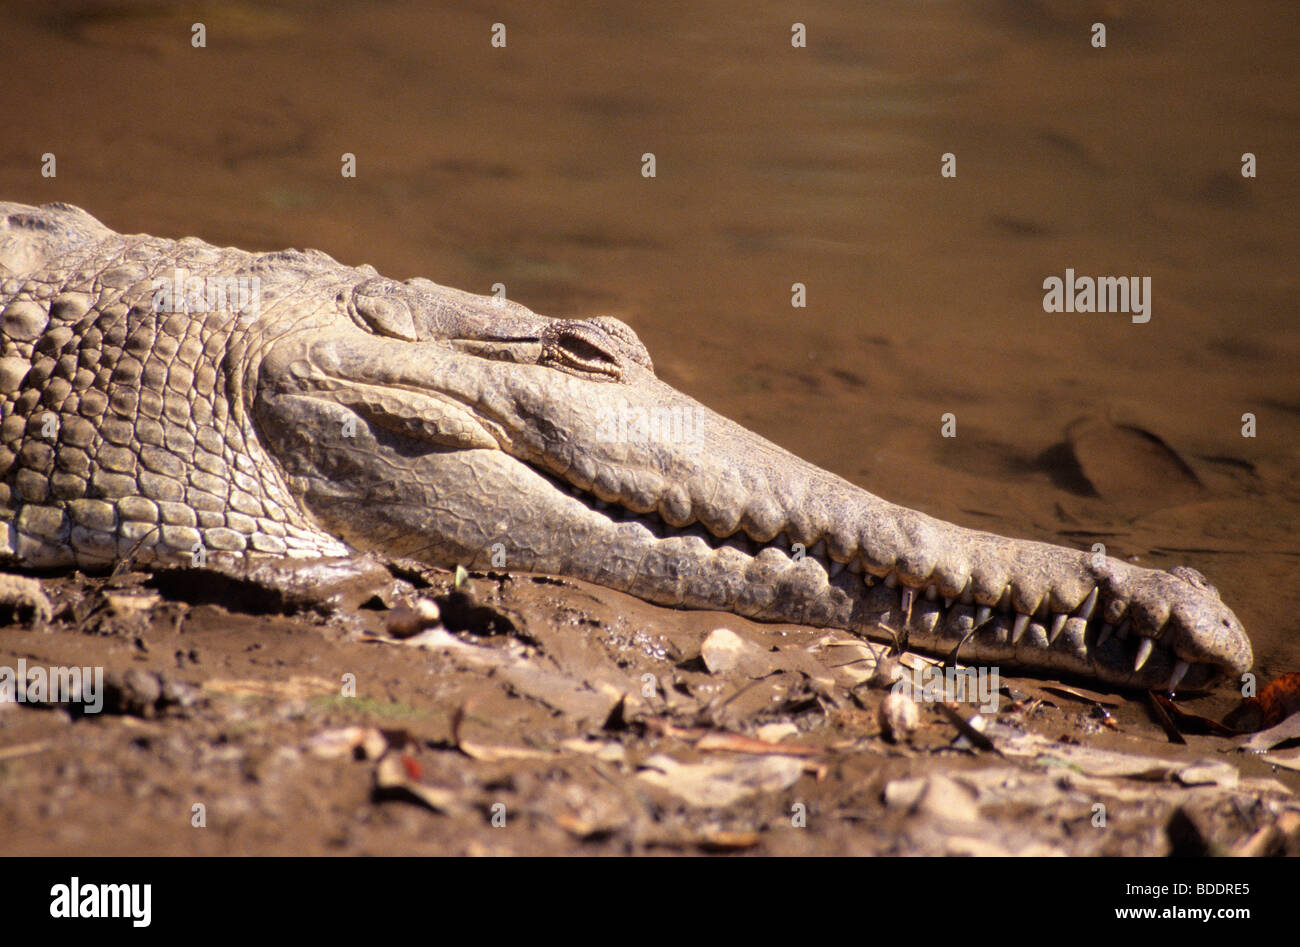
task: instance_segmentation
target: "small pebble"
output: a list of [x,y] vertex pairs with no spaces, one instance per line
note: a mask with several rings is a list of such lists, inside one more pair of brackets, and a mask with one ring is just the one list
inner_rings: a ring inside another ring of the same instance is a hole
[[916,702],[909,697],[899,693],[889,693],[882,701],[879,707],[879,723],[886,738],[892,742],[904,741],[919,725],[919,711]]
[[389,612],[387,618],[387,630],[390,635],[397,638],[404,638],[413,636],[427,628],[437,624],[440,617],[440,611],[436,602],[426,598],[399,601]]

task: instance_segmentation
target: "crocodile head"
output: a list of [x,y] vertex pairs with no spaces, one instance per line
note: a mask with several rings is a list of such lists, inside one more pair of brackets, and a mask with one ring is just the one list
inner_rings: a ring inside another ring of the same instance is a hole
[[1132,687],[1202,686],[1251,666],[1251,647],[1239,622],[1208,583],[1191,569],[1156,571],[1068,548],[969,530],[896,506],[794,456],[661,382],[636,334],[616,319],[554,320],[507,302],[463,293],[420,280],[397,283],[374,276],[344,290],[312,318],[299,318],[263,348],[246,393],[261,442],[288,472],[290,487],[327,528],[354,545],[441,564],[497,567],[578,577],[668,605],[727,610],[758,619],[822,625],[905,639],[911,646],[946,653],[961,644],[960,658]]

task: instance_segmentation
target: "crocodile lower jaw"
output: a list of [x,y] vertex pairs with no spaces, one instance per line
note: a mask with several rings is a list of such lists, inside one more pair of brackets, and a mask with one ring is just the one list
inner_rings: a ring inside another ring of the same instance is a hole
[[[841,594],[850,602],[851,630],[897,644],[947,656],[954,653],[964,663],[996,664],[1043,675],[1086,678],[1119,687],[1146,689],[1199,689],[1223,679],[1227,668],[1180,653],[1173,635],[1162,630],[1153,637],[1139,633],[1126,617],[1113,624],[1104,620],[1109,600],[1095,587],[1073,611],[1051,611],[1044,602],[1032,615],[1015,611],[1008,593],[992,606],[976,603],[969,581],[960,596],[945,597],[934,582],[915,586],[896,571],[873,572],[865,557],[856,555],[844,563],[831,557],[823,541],[805,550],[783,531],[766,544],[752,539],[741,529],[727,537],[717,537],[698,523],[675,528],[656,512],[637,513],[528,466],[609,526],[622,544],[638,544],[667,556],[694,560],[722,555],[729,557],[728,568],[739,574],[758,564],[775,573],[797,568],[806,574],[805,588],[824,584],[826,595]],[[782,618],[769,608],[752,614],[765,619]],[[628,590],[653,600],[659,597],[635,587]],[[712,608],[711,603],[671,602]]]

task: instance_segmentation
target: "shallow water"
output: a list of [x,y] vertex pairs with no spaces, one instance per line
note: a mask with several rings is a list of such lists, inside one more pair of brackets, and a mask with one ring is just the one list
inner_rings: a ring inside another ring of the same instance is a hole
[[[1300,106],[1294,83],[1298,17],[1294,3],[987,2],[879,3],[848,16],[838,3],[803,4],[809,47],[792,49],[785,5],[660,3],[640,9],[579,3],[499,4],[213,2],[203,7],[208,48],[191,48],[189,4],[20,2],[0,13],[1,196],[8,201],[72,201],[122,232],[189,235],[255,250],[307,245],[398,278],[418,275],[481,293],[502,281],[511,297],[547,315],[615,314],[637,328],[663,378],[784,446],[890,499],[972,527],[1107,550],[1159,568],[1185,561],[1206,573],[1248,627],[1262,678],[1299,667],[1300,337],[1295,328],[1298,184],[1291,171]],[[1151,321],[1135,325],[1126,314],[1045,314],[1042,281],[1072,268],[1079,274],[1151,277]],[[1089,25],[1103,19],[1110,29],[1105,51],[1089,46]],[[491,48],[491,23],[505,18],[507,48]],[[341,153],[357,155],[357,178],[340,176]],[[57,178],[40,177],[41,154],[56,154]],[[1258,178],[1240,176],[1245,151],[1258,156]],[[943,153],[956,155],[957,178],[939,175]],[[807,307],[791,307],[794,282],[807,285]],[[657,177],[641,176],[643,153],[656,155]],[[956,438],[940,436],[944,414],[955,415]],[[1257,437],[1242,437],[1244,413],[1256,416]]]

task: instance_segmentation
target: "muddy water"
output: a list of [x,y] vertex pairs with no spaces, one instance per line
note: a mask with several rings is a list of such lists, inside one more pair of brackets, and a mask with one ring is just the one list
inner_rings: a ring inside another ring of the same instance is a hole
[[[1295,328],[1298,184],[1290,170],[1300,109],[1295,87],[1297,13],[1289,0],[1226,7],[1178,2],[877,2],[847,15],[842,3],[803,3],[807,48],[792,48],[790,15],[777,3],[541,4],[209,2],[195,15],[188,3],[11,2],[0,15],[0,192],[6,200],[76,202],[119,230],[195,236],[254,249],[310,246],[398,278],[419,275],[482,293],[503,282],[510,296],[548,315],[616,314],[637,328],[665,379],[782,445],[889,498],[974,527],[1107,549],[1157,567],[1187,561],[1210,576],[1250,630],[1264,677],[1299,667],[1300,337]],[[1151,321],[1139,325],[1123,314],[1045,314],[1042,281],[1069,268],[1080,274],[1151,277]],[[1089,45],[1089,25],[1107,23],[1107,49]],[[193,20],[207,25],[207,48],[189,45]],[[1242,152],[1257,155],[1258,177],[1241,177]],[[505,21],[506,48],[491,47],[491,23]],[[42,154],[56,155],[57,178],[40,176]],[[340,175],[342,153],[356,155],[357,177]],[[940,176],[942,154],[956,156],[956,178]],[[792,307],[792,283],[806,285],[806,307]],[[1257,437],[1241,436],[1245,413],[1255,415]],[[643,154],[654,153],[656,177],[642,176]],[[940,436],[950,412],[957,437]]]

